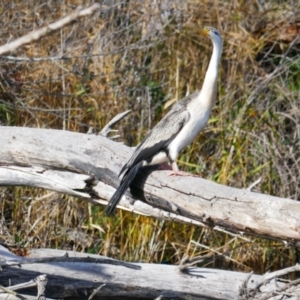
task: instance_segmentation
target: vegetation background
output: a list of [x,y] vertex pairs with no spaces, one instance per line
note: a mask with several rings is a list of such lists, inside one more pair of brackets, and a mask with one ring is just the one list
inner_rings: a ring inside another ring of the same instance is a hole
[[[200,174],[206,179],[244,189],[261,177],[261,182],[254,188],[259,192],[299,200],[300,144],[300,110],[299,106],[300,64],[300,3],[292,0],[156,0],[102,0],[102,10],[38,41],[21,48],[9,56],[0,57],[0,125],[35,127],[87,132],[91,126],[97,132],[116,114],[131,108],[133,113],[119,124],[120,141],[135,146],[165,113],[170,105],[201,86],[212,50],[211,42],[198,34],[198,29],[209,24],[219,29],[224,39],[224,50],[220,67],[218,98],[208,125],[203,133],[180,155],[179,164],[181,169]],[[213,259],[206,266],[260,273],[293,265],[299,261],[299,250],[273,241],[248,237],[237,237],[203,228],[156,220],[118,210],[116,218],[108,218],[103,215],[103,207],[96,207],[74,198],[49,191],[26,188],[1,187],[0,192],[0,241],[23,253],[29,248],[45,247],[83,251],[100,254],[128,261],[139,261],[177,264],[186,252],[189,256],[208,255]],[[14,0],[0,2],[0,43],[5,44],[33,30],[46,25],[72,12],[78,5],[89,6],[95,1]],[[215,253],[224,254],[224,259],[213,260]]]

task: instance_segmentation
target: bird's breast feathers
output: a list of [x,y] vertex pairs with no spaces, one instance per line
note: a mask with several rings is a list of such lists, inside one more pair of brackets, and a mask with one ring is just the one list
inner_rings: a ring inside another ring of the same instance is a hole
[[170,144],[168,148],[170,152],[169,154],[171,158],[176,159],[178,155],[181,150],[192,142],[200,132],[206,125],[209,118],[211,112],[211,108],[207,108],[195,107],[191,106],[187,110],[193,109],[193,113],[190,113],[190,117],[188,121],[179,133],[175,138]]

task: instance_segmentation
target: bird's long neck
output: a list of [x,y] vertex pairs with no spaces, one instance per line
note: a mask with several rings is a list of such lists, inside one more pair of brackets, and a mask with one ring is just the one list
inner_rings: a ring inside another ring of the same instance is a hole
[[213,43],[213,51],[207,71],[204,80],[202,88],[200,95],[199,94],[201,103],[202,104],[206,106],[211,107],[213,106],[216,98],[217,86],[218,68],[222,52],[222,42],[220,41],[212,41]]

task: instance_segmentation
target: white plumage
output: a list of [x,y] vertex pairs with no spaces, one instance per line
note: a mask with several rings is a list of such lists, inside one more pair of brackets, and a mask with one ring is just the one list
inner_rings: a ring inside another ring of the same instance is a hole
[[184,98],[172,106],[171,110],[167,113],[157,125],[151,130],[145,138],[138,146],[130,159],[123,167],[119,175],[124,174],[120,184],[115,193],[109,202],[106,208],[106,214],[111,214],[125,192],[134,178],[139,168],[145,165],[163,163],[161,162],[170,161],[173,171],[170,175],[186,175],[187,173],[179,171],[176,161],[180,151],[194,140],[199,133],[206,125],[216,98],[217,88],[218,68],[222,52],[222,39],[220,34],[214,27],[206,27],[200,32],[204,35],[209,36],[213,44],[213,51],[208,68],[206,73],[201,91],[196,92]]

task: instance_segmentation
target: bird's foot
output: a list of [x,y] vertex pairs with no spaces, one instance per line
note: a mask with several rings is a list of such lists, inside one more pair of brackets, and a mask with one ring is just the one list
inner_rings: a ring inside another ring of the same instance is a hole
[[192,174],[187,172],[181,171],[179,169],[175,160],[172,164],[172,169],[173,171],[167,175],[170,176],[186,176],[197,177],[201,177],[198,175]]

